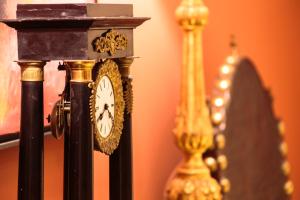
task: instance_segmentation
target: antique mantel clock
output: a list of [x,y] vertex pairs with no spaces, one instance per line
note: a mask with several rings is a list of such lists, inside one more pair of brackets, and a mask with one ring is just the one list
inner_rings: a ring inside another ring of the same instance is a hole
[[93,200],[93,149],[99,150],[110,156],[110,200],[132,200],[131,134],[131,122],[132,94],[130,72],[130,66],[133,61],[133,29],[140,25],[150,18],[143,18],[133,17],[133,5],[107,4],[20,4],[17,8],[17,19],[4,19],[0,21],[17,30],[18,42],[18,63],[21,68],[22,93],[21,98],[21,119],[19,165],[18,199],[33,200],[43,200],[43,138],[44,132],[43,93],[44,67],[48,61],[55,60],[63,61],[57,69],[66,71],[65,88],[54,108],[52,114],[49,118],[54,136],[58,138],[64,135],[64,200]]
[[95,140],[95,147],[101,151],[109,155],[117,148],[119,142],[123,127],[124,115],[124,104],[122,84],[121,76],[118,70],[118,66],[113,60],[107,60],[100,64],[101,66],[96,75],[96,80],[94,84],[90,101],[91,116],[94,128]]

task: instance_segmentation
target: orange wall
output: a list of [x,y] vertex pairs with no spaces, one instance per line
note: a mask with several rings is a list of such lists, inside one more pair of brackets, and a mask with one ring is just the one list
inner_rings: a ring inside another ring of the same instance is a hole
[[[134,80],[134,125],[133,129],[134,155],[134,188],[135,200],[162,199],[164,187],[171,172],[180,159],[180,153],[173,143],[172,130],[174,126],[174,118],[179,92],[179,71],[181,60],[181,34],[180,30],[174,21],[173,12],[180,0],[153,0],[149,1],[133,0],[136,16],[151,16],[152,20],[135,31],[135,54],[141,57],[134,62],[132,69]],[[250,56],[257,66],[267,86],[272,88],[276,113],[283,118],[286,124],[286,137],[289,147],[289,159],[293,168],[292,177],[296,188],[294,199],[300,199],[300,171],[297,167],[300,163],[297,148],[300,144],[300,136],[296,136],[299,109],[296,102],[300,96],[300,84],[297,83],[300,67],[297,62],[300,57],[300,44],[298,36],[300,35],[300,2],[296,0],[289,0],[285,1],[275,0],[271,2],[258,0],[229,0],[227,1],[206,1],[211,13],[204,35],[204,57],[207,91],[208,95],[213,87],[218,68],[229,51],[228,46],[229,34],[234,33],[237,37],[241,53]],[[51,139],[47,139],[45,151],[45,200],[52,200],[62,199],[62,143]],[[17,148],[12,148],[0,152],[0,199],[16,199],[17,177]],[[95,199],[108,199],[107,187],[108,183],[107,170],[107,158],[95,152]]]

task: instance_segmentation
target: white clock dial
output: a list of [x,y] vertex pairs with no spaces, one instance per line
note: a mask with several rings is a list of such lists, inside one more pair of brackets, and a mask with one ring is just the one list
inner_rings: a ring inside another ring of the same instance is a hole
[[95,105],[95,113],[96,123],[98,131],[101,136],[101,137],[106,138],[109,136],[114,125],[115,102],[113,86],[110,80],[107,76],[103,76],[100,80],[96,90]]
[[93,84],[92,84],[92,94],[90,97],[90,104],[91,118],[93,125],[94,138],[95,144],[94,148],[107,155],[111,155],[118,146],[122,132],[124,119],[124,114],[125,104],[123,96],[123,87],[122,82],[121,75],[119,71],[117,63],[110,59],[106,59],[106,60],[99,62],[98,70]]

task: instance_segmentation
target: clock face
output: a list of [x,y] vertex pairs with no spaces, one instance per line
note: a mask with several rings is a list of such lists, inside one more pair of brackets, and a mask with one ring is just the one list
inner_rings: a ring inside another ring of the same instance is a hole
[[93,125],[95,144],[94,148],[108,155],[110,155],[118,146],[122,132],[123,126],[124,116],[124,112],[125,104],[123,96],[123,89],[121,75],[118,69],[117,63],[112,60],[108,59],[104,61],[99,63],[99,68],[97,72],[95,81],[92,85],[92,95],[90,96],[90,100],[91,118]]
[[96,125],[99,133],[101,137],[106,138],[110,135],[111,132],[114,125],[115,102],[113,86],[108,76],[103,76],[100,80],[96,89],[95,110]]

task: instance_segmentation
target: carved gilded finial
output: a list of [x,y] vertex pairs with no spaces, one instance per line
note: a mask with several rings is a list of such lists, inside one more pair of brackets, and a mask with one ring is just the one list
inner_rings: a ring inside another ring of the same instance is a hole
[[230,37],[230,46],[233,51],[237,49],[237,44],[236,37],[233,33]]
[[206,102],[205,93],[202,52],[202,31],[208,19],[208,9],[204,4],[202,0],[183,0],[176,11],[176,17],[179,24],[183,29],[184,33],[183,54],[183,60],[181,78],[181,96],[176,119],[176,127],[174,131],[178,147],[183,151],[185,156],[183,161],[175,170],[174,176],[170,180],[167,186],[166,193],[166,200],[217,200],[221,199],[221,188],[215,179],[211,178],[210,171],[203,160],[202,155],[212,144],[213,140],[213,131]]
[[230,41],[229,45],[231,50],[231,55],[226,58],[226,63],[230,65],[234,65],[237,61],[239,56],[238,50],[238,46],[235,35],[232,34],[230,37]]

